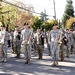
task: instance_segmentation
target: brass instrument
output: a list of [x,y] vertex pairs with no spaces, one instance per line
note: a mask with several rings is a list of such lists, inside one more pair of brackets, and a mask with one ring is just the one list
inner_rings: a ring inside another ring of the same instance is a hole
[[26,39],[25,39],[24,44],[25,50],[29,44],[31,33],[30,31],[30,33]]

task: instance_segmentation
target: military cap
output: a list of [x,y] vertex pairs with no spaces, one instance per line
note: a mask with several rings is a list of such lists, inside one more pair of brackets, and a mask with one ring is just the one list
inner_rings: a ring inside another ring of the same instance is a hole
[[52,25],[55,26],[59,26],[56,24]]
[[15,26],[15,28],[18,28],[20,26]]
[[5,27],[4,23],[3,25],[2,23],[1,27]]
[[24,26],[29,24],[25,22],[24,25]]

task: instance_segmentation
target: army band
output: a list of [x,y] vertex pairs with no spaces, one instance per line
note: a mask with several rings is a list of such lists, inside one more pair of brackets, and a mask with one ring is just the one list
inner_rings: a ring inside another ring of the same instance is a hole
[[[21,58],[20,54],[23,53],[24,55],[24,59],[25,57],[24,62],[25,64],[29,64],[31,61],[31,53],[33,50],[35,54],[36,52],[38,56],[38,59],[44,59],[43,56],[44,49],[44,45],[45,43],[47,44],[48,54],[48,55],[52,57],[53,63],[52,65],[55,66],[59,65],[58,64],[59,59],[60,61],[64,61],[65,56],[66,57],[68,58],[71,56],[69,55],[75,53],[75,31],[73,30],[65,29],[67,30],[62,29],[58,29],[58,28],[57,24],[54,24],[53,26],[53,30],[49,30],[46,34],[46,31],[43,31],[39,28],[37,28],[37,32],[35,33],[31,30],[30,25],[28,23],[24,23],[23,28],[24,29],[20,30],[19,26],[15,26],[15,30],[14,31],[11,35],[11,43],[12,53],[15,53],[16,54],[15,58],[19,58],[17,59]],[[7,60],[7,51],[8,45],[7,47],[8,35],[8,31],[7,33],[6,29],[4,25],[1,26],[0,37],[0,54],[1,62],[6,62]],[[46,43],[45,41],[46,39]]]

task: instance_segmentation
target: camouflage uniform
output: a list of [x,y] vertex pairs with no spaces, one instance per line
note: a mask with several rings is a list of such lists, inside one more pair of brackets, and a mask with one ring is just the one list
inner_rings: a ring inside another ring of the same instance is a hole
[[16,58],[20,58],[20,51],[21,47],[20,34],[19,35],[18,31],[14,31],[14,50],[17,55]]
[[48,49],[49,57],[51,54],[50,47],[49,36],[50,31],[48,31],[47,36],[47,42],[46,40]]
[[44,47],[44,40],[43,36],[44,36],[41,32],[39,33],[37,32],[35,36],[36,42],[36,49],[38,53],[38,59],[42,59]]
[[65,37],[66,35],[67,41],[66,48],[67,46],[66,52],[66,56],[69,57],[71,48],[71,38],[70,33],[66,32]]
[[22,45],[21,49],[25,56],[26,63],[27,65],[30,61],[31,57],[31,39],[30,41],[31,37],[31,33],[32,34],[31,30],[27,29],[23,29],[25,30],[22,30],[21,35],[22,41]]
[[73,31],[70,31],[70,35],[71,39],[70,38],[71,42],[71,51],[70,49],[72,55],[73,51],[73,45],[74,41],[73,36]]
[[60,46],[58,42],[58,37],[59,39],[60,34],[59,30],[51,30],[49,36],[50,45],[51,53],[53,60],[54,61],[53,65],[57,65],[58,63],[59,58],[59,54]]
[[12,53],[15,53],[14,48],[14,40],[13,42],[14,38],[14,35],[12,31],[11,33],[11,43]]
[[64,32],[62,29],[60,32],[60,39],[62,43],[61,42],[60,49],[60,61],[63,61],[65,56],[65,42],[64,44],[65,40],[64,35],[65,37]]
[[1,44],[0,42],[0,46],[2,54],[1,59],[2,57],[2,61],[7,61],[7,52],[8,44],[7,46],[8,41],[7,43],[8,39],[8,32],[6,30],[2,30],[4,31],[1,31],[0,36],[1,34],[0,40],[4,39],[2,40],[4,40],[4,44]]
[[74,30],[72,35],[73,37],[73,51],[75,54],[75,31]]

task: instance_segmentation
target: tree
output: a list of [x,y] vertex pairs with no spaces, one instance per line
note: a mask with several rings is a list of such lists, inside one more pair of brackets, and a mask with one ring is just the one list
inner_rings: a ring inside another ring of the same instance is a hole
[[53,26],[53,24],[51,24],[48,22],[43,22],[42,26],[42,30],[46,29],[46,31],[49,30],[51,30]]
[[0,15],[2,11],[2,0],[0,0]]
[[71,17],[69,17],[71,18],[66,21],[66,25],[65,28],[70,29],[72,29],[72,24],[75,23],[75,18]]
[[[6,12],[6,11],[9,11],[6,13],[3,14],[4,17],[4,21],[6,25],[8,25],[8,28],[10,30],[14,29],[15,25],[17,25],[22,28],[23,27],[23,25],[25,22],[28,22],[31,25],[33,20],[33,16],[32,13],[31,13],[29,11],[28,12],[24,10],[22,8],[25,8],[27,6],[23,5],[23,7],[21,6],[22,5],[20,2],[19,3],[12,3],[12,4],[10,3],[8,5],[7,3],[4,3],[2,4],[3,6],[2,12]],[[19,6],[19,7],[22,7],[21,9],[15,6],[14,6],[15,5]],[[31,11],[32,9],[30,9]],[[13,5],[12,5],[13,4]]]
[[2,16],[1,18],[2,10],[2,0],[0,0],[0,22],[1,20]]
[[74,8],[72,4],[73,3],[72,0],[67,0],[67,2],[63,16],[62,21],[62,22],[64,26],[65,27],[67,19],[71,18],[69,17],[74,17]]
[[45,12],[41,12],[40,20],[41,19],[43,21],[47,21],[48,20],[46,12],[46,10],[43,11]]
[[33,26],[32,24],[33,31],[37,30],[38,26],[40,29],[42,27],[42,23],[41,18],[40,20],[38,16],[36,16],[34,17]]

